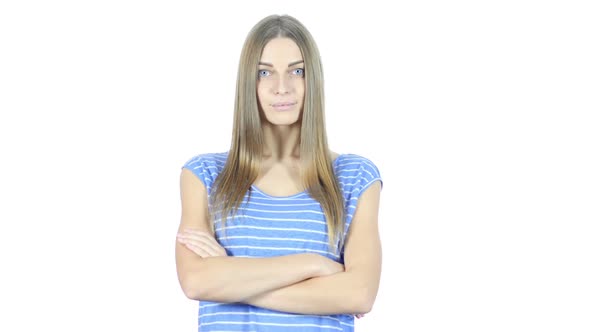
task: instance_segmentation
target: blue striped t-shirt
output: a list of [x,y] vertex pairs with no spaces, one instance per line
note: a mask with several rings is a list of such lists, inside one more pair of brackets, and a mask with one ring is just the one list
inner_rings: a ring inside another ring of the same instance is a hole
[[[305,191],[294,195],[277,197],[265,193],[253,185],[249,202],[244,198],[236,216],[228,218],[224,231],[219,219],[215,221],[215,234],[218,241],[226,250],[228,256],[245,257],[267,257],[309,252],[322,255],[340,263],[344,263],[344,250],[337,255],[333,254],[329,248],[326,220],[319,203]],[[326,315],[311,315],[295,314],[271,310],[241,303],[222,303],[206,301],[199,301],[199,331],[255,331],[259,332],[276,331],[310,332],[327,331],[335,331],[350,332],[354,331],[354,316],[348,314]],[[334,170],[343,192],[346,216],[345,227],[345,238],[354,215],[359,197],[375,181],[382,181],[379,171],[375,164],[367,158],[354,154],[341,154],[333,162]],[[187,161],[183,166],[193,172],[204,184],[209,196],[214,181],[225,165],[228,152],[199,154]]]

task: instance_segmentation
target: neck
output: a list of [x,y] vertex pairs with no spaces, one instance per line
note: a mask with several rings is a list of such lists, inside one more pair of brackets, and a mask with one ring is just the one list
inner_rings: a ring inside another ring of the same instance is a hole
[[264,142],[263,157],[275,161],[288,161],[294,159],[299,159],[300,155],[300,138],[301,128],[300,124],[287,125],[283,126],[278,126],[270,124],[263,124],[262,127],[264,138]]

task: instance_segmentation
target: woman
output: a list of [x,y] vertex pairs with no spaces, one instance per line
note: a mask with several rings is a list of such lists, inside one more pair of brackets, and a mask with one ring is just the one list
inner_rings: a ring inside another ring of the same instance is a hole
[[179,282],[186,296],[199,302],[199,331],[354,331],[354,319],[370,311],[378,290],[381,267],[381,251],[377,218],[382,181],[377,167],[369,159],[353,154],[337,154],[329,150],[324,121],[323,76],[319,52],[313,38],[302,24],[293,17],[272,15],[263,19],[251,29],[242,50],[237,81],[232,143],[228,152],[200,154],[187,161],[181,171],[182,216],[176,243],[176,263]]

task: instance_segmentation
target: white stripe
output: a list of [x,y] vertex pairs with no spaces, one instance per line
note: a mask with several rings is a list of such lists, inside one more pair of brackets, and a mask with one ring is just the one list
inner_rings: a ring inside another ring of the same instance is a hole
[[[265,220],[276,221],[285,222],[289,221],[294,222],[306,222],[319,224],[324,225],[325,223],[324,221],[320,221],[311,219],[297,219],[275,218],[266,218],[262,217],[246,216],[231,216],[233,217],[228,217],[228,220],[232,220],[239,219],[239,217],[242,217],[250,219],[259,220]],[[215,223],[220,223],[222,219],[218,218],[215,221]]]
[[[262,200],[270,200],[274,201],[279,200],[286,200],[305,201],[316,201],[310,196],[306,198],[294,198],[288,197],[286,198],[276,197],[262,196],[264,195],[256,196],[252,195],[251,197],[255,199]],[[304,195],[302,194],[301,195],[297,195],[293,197],[298,197]]]
[[372,165],[372,162],[367,161],[364,163],[367,167],[368,166],[372,169],[374,173],[372,174],[378,174],[378,172],[376,168]]
[[382,180],[380,178],[376,178],[366,184],[362,189],[361,187],[361,190],[365,190],[367,188],[373,183],[377,181],[378,181]]
[[[320,224],[324,225],[325,221],[316,220],[310,219],[294,219],[276,218],[272,218],[258,217],[242,215],[236,215],[238,216],[228,217],[228,220],[233,220],[240,217],[258,220],[284,221],[303,222],[308,222]],[[271,214],[275,212],[281,212],[285,213],[288,212],[297,213],[297,211],[265,211],[270,213]],[[220,223],[222,219],[218,218],[215,221],[215,223]],[[352,217],[351,213],[346,215],[348,217]],[[325,214],[317,211],[318,214],[323,215]],[[242,208],[237,209],[242,211]]]
[[[317,214],[324,215],[324,213],[320,211],[308,210],[290,210],[286,211],[282,210],[266,210],[247,208],[238,208],[238,210],[251,211],[263,212],[272,214],[273,213],[313,213]],[[281,219],[284,220],[288,220],[286,219]],[[288,206],[290,205],[285,205]],[[301,219],[304,220],[306,219]]]
[[201,160],[200,158],[196,158],[196,159],[186,164],[188,165],[185,166],[189,166],[194,163],[198,161],[202,161]]
[[221,227],[220,226],[219,231],[226,229],[246,228],[255,229],[269,230],[284,231],[299,231],[304,232],[321,234],[326,235],[327,233],[325,232],[310,230],[295,228],[287,228],[265,227],[249,226],[243,225],[238,225],[236,226],[231,226]]
[[[257,203],[253,200],[269,200],[274,201],[281,200],[281,198],[280,197],[276,198],[269,198],[264,196],[260,196],[252,195],[250,201],[255,203]],[[318,201],[317,201],[310,196],[308,194],[308,197],[304,198],[283,198],[282,200],[306,201],[315,202],[314,204],[319,204]],[[343,195],[344,194],[348,194],[352,192],[351,191],[342,190]],[[246,200],[246,196],[244,196],[244,203]],[[306,203],[308,204],[312,204],[312,203]],[[274,205],[278,205],[276,204],[271,204]],[[300,205],[304,205],[306,204],[302,204]]]
[[255,246],[241,245],[233,246],[229,245],[231,246],[224,246],[224,248],[229,249],[247,249],[268,250],[285,250],[301,252],[310,252],[308,251],[315,252],[330,255],[337,258],[340,256],[323,250],[318,250],[306,248],[300,248],[278,247],[261,247]]
[[335,169],[339,169],[345,167],[343,166],[356,165],[360,165],[362,164],[362,160],[359,159],[359,161],[355,161],[342,163],[338,165]]
[[241,325],[245,324],[252,325],[277,326],[296,327],[314,327],[327,328],[336,329],[342,331],[342,329],[343,328],[326,325],[312,324],[292,324],[270,323],[266,323],[250,321],[248,322],[242,322],[222,321],[218,321],[220,322],[203,323],[199,324],[199,327],[208,325],[223,324],[228,324]]
[[[365,170],[364,166],[361,166],[361,169],[365,175],[367,174],[371,176],[371,178],[372,180],[375,176],[370,172],[366,169]],[[362,178],[367,179],[365,178],[361,176]]]
[[240,238],[247,239],[268,240],[277,241],[293,241],[306,242],[310,242],[329,245],[328,244],[330,243],[327,242],[308,239],[290,238],[280,238],[268,237],[248,236],[230,236],[226,237],[221,237],[224,239],[236,239]]
[[199,166],[192,167],[192,169],[197,170],[209,169],[212,168],[217,169],[217,166],[213,166],[197,165]]
[[[304,317],[316,318],[325,319],[330,319],[338,322],[342,324],[346,324],[339,319],[334,317],[329,316],[313,315],[291,314],[273,313],[251,312],[237,312],[227,311],[225,312],[220,312],[204,314],[200,315],[199,318],[201,317],[221,315],[254,315],[258,316],[281,317],[291,317],[295,318]],[[350,327],[354,325],[348,324]]]
[[202,302],[200,302],[199,305],[200,308],[203,308],[217,306],[227,306],[231,304],[229,303],[218,303],[206,304],[202,304]]
[[212,177],[215,177],[219,174],[216,172],[212,172],[210,173]]
[[358,180],[355,182],[346,183],[342,182],[338,182],[343,186],[346,186],[355,185],[361,182],[360,178],[359,180]]
[[252,201],[249,202],[252,204],[268,206],[303,206],[310,205],[315,206],[319,205],[319,202],[315,201],[315,203],[311,203],[293,204],[281,204],[271,203],[273,204],[265,203],[260,203]]
[[352,168],[354,169],[346,169],[338,170],[337,172],[341,173],[344,172],[353,172],[358,173],[358,169],[356,168]]
[[290,199],[294,197],[299,197],[303,195],[307,194],[307,191],[302,192],[291,195],[285,196],[283,197],[279,196],[275,196],[267,194],[259,189],[255,186],[251,186],[252,189],[262,195],[268,197],[275,199]]

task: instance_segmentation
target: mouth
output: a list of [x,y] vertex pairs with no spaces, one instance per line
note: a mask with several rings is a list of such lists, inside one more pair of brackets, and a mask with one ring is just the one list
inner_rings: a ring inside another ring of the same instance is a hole
[[296,103],[297,102],[281,102],[272,104],[271,105],[275,110],[279,111],[283,111],[291,109]]

